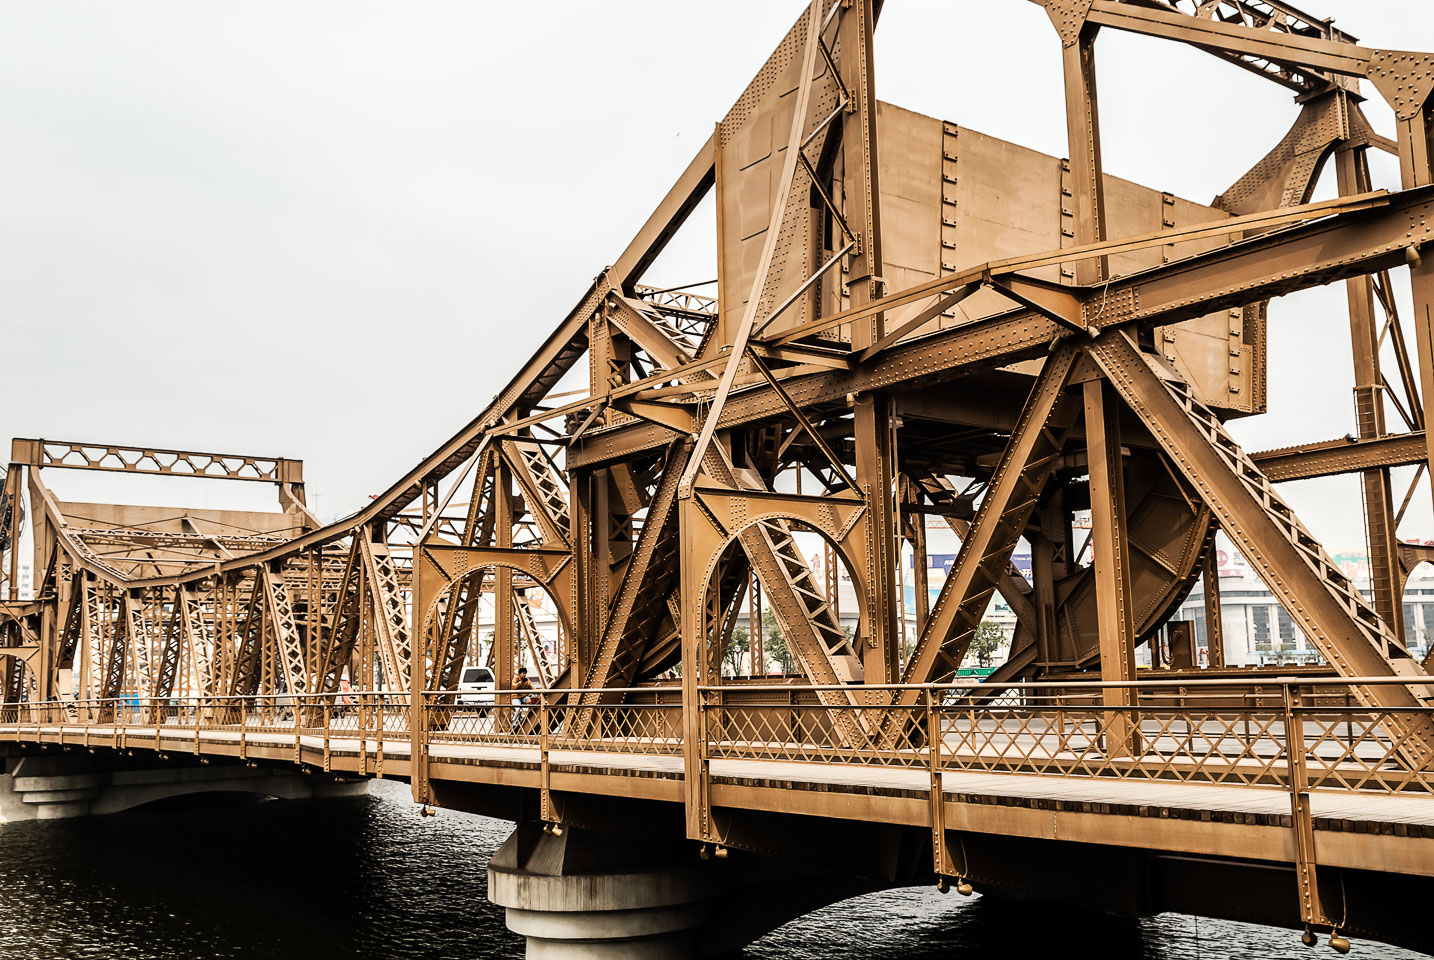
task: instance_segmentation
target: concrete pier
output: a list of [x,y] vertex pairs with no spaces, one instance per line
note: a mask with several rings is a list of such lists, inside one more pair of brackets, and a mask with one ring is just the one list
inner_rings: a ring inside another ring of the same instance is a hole
[[704,955],[698,933],[714,916],[714,904],[728,888],[729,876],[725,864],[696,858],[676,859],[615,837],[565,827],[560,837],[543,831],[539,823],[521,823],[490,861],[488,897],[505,908],[509,928],[527,938],[527,956],[533,960],[666,960]]
[[369,781],[329,775],[233,764],[152,766],[100,763],[86,755],[56,754],[8,758],[0,778],[0,822],[67,818],[115,813],[156,801],[203,793],[243,793],[289,799],[366,794]]
[[728,858],[701,859],[695,842],[665,840],[658,833],[596,832],[563,825],[561,835],[544,831],[541,823],[521,823],[490,861],[488,899],[506,908],[507,926],[527,939],[526,956],[532,960],[674,960],[735,955],[758,938],[804,913],[882,886],[853,876],[811,869],[738,852]]

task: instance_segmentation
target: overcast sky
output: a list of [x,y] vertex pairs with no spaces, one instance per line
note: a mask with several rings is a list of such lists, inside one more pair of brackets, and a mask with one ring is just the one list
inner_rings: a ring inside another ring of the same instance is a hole
[[[0,2],[0,302],[9,334],[0,433],[304,458],[312,503],[323,518],[351,513],[475,415],[620,251],[803,7],[793,0],[501,4],[465,2]],[[1208,203],[1283,136],[1297,110],[1286,90],[1193,49],[1107,31],[1098,48],[1106,171]],[[876,83],[881,98],[1056,155],[1066,153],[1057,38],[1042,9],[1025,0],[889,0],[878,31]],[[1354,428],[1343,289],[1328,287],[1271,306],[1270,415],[1234,428],[1250,449],[1340,435]],[[1416,0],[1307,0],[1370,46],[1434,51],[1434,9]],[[96,475],[55,473],[52,484],[65,497],[243,505],[269,493],[246,487],[235,495],[199,481],[95,486]],[[1361,544],[1357,483],[1353,479],[1285,485],[1299,513],[1334,548]],[[656,267],[658,282],[689,283],[712,277],[710,221]],[[1434,537],[1426,491],[1400,533]],[[1392,118],[1376,98],[1367,107],[1380,132],[1392,134]],[[1376,157],[1380,185],[1397,186],[1397,167]]]

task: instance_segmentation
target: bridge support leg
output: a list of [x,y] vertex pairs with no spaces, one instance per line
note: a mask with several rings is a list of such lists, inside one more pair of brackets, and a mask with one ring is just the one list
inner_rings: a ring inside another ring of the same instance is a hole
[[725,861],[703,861],[689,850],[687,857],[654,858],[646,845],[566,826],[559,837],[546,832],[539,823],[521,823],[489,863],[489,900],[506,908],[507,927],[527,938],[527,957],[537,960],[566,960],[570,958],[633,958],[637,960],[698,957],[703,952],[698,931],[713,918],[715,901],[729,886]]

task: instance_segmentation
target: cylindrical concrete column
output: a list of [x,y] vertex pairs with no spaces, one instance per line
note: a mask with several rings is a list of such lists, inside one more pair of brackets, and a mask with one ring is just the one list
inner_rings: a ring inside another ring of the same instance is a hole
[[[507,927],[526,938],[529,960],[672,960],[696,957],[701,951],[695,932],[710,921],[713,901],[726,887],[726,873],[721,864],[697,860],[634,864],[631,851],[608,837],[566,830],[557,838],[523,823],[494,857],[489,869],[489,900],[506,908]],[[603,872],[604,848],[611,852],[611,872]]]

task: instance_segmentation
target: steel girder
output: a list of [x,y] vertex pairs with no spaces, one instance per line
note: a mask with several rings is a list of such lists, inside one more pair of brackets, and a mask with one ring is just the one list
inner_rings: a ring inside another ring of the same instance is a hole
[[[876,101],[875,2],[810,4],[635,237],[488,407],[358,514],[321,528],[305,510],[299,461],[96,444],[17,441],[5,483],[5,579],[12,586],[25,489],[52,628],[39,616],[44,677],[75,661],[83,692],[335,692],[344,684],[451,689],[466,658],[477,658],[486,596],[496,600],[492,656],[501,674],[522,660],[594,705],[681,663],[683,684],[716,683],[750,573],[802,671],[837,706],[881,703],[880,681],[949,678],[997,589],[1020,611],[1017,643],[997,679],[1096,669],[1116,678],[1210,563],[1212,517],[1256,562],[1328,661],[1345,674],[1419,673],[1399,639],[1395,580],[1398,510],[1387,467],[1430,460],[1423,401],[1434,381],[1434,271],[1423,251],[1434,239],[1430,58],[1360,46],[1325,22],[1277,1],[1047,0],[1063,46],[1069,160],[1000,151],[1027,179],[991,160],[979,134]],[[1094,59],[1101,27],[1188,42],[1301,92],[1300,115],[1267,156],[1209,207],[1113,181],[1102,172]],[[1198,363],[1263,369],[1266,301],[1335,280],[1348,281],[1359,401],[1357,438],[1245,456],[1228,440],[1221,418],[1264,410],[1263,375],[1240,397],[1233,380],[1197,381]],[[283,518],[249,531],[227,530],[196,513],[175,527],[151,517],[118,518],[55,500],[40,471],[64,468],[220,476],[275,484]],[[1373,611],[1349,591],[1271,490],[1270,481],[1353,471],[1364,473],[1370,540],[1382,571]],[[923,509],[956,510],[981,496],[973,522],[948,512],[962,549],[936,604],[903,613],[899,539],[925,523]],[[703,197],[717,194],[718,296],[642,286],[643,274]],[[859,615],[839,615],[836,576],[810,568],[793,535],[804,524],[819,531],[853,573]],[[436,599],[423,588],[425,545],[491,561]],[[565,645],[551,661],[521,595],[554,586]],[[1367,78],[1396,111],[1395,137],[1379,136],[1358,109],[1357,80]],[[1403,191],[1372,191],[1362,153],[1373,147],[1400,155]],[[1082,573],[1068,527],[1083,500],[1095,515],[1095,569]],[[1039,216],[1030,221],[969,186],[1010,177]],[[1409,351],[1388,271],[1412,269],[1415,354]],[[1332,156],[1342,174],[1339,200],[1308,203],[1314,183]],[[1013,577],[1006,559],[1023,538],[1039,558],[1030,584]],[[1159,602],[1134,607],[1141,567],[1160,569]],[[560,380],[587,364],[587,390],[577,399],[554,393]],[[1208,356],[1167,348],[1196,328],[1213,345]],[[840,732],[852,744],[872,736],[872,725],[854,720]],[[825,497],[799,494],[803,479],[825,486]],[[1387,432],[1387,408],[1405,420],[1402,433]],[[729,546],[746,559],[717,570]],[[927,492],[899,495],[913,477]]]

